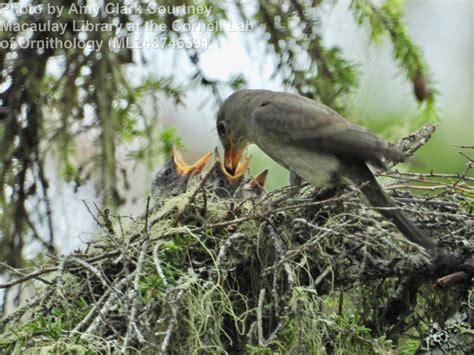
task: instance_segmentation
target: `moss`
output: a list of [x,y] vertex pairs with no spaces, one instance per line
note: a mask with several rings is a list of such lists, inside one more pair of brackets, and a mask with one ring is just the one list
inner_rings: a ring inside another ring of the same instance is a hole
[[[188,193],[155,203],[149,214],[134,218],[127,225],[124,218],[111,217],[112,229],[107,227],[88,250],[66,257],[54,272],[43,275],[51,284],[42,287],[37,280],[37,301],[29,305],[27,314],[18,312],[2,323],[3,332],[0,336],[0,350],[9,353],[114,353],[120,351],[154,353],[161,351],[171,353],[230,353],[245,351],[252,354],[283,353],[386,353],[399,347],[405,354],[419,347],[433,322],[441,322],[460,309],[460,300],[468,298],[468,287],[459,286],[441,294],[431,287],[435,279],[450,269],[439,270],[415,247],[406,243],[393,226],[359,201],[356,191],[341,191],[333,197],[320,199],[321,192],[306,186],[298,196],[273,207],[269,204],[284,195],[285,188],[257,199],[245,201],[218,198],[209,191],[200,191],[190,205],[189,198],[199,184],[193,181]],[[459,249],[459,240],[465,237],[467,252],[472,232],[466,228],[473,217],[460,218],[454,213],[448,213],[441,202],[457,204],[459,213],[468,216],[462,206],[465,197],[452,190],[446,190],[440,195],[414,199],[407,193],[397,194],[404,208],[417,223],[423,223],[446,249]],[[447,230],[459,230],[455,236]]]

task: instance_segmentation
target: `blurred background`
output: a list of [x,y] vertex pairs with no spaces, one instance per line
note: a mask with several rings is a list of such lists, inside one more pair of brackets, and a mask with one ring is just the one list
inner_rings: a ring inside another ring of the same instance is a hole
[[[350,121],[363,125],[393,141],[429,122],[440,124],[434,136],[403,168],[416,171],[463,172],[465,161],[455,144],[474,145],[474,2],[469,0],[398,0],[378,1],[348,0],[168,1],[155,3],[167,7],[163,14],[119,14],[102,11],[102,15],[66,13],[59,19],[43,13],[21,15],[12,8],[1,11],[3,23],[61,22],[70,26],[65,32],[16,30],[3,31],[0,40],[58,38],[65,41],[75,38],[108,42],[110,38],[129,38],[135,48],[108,48],[107,43],[99,53],[89,49],[41,49],[10,46],[0,50],[2,68],[0,133],[2,137],[2,205],[1,260],[13,266],[23,265],[18,255],[31,259],[45,252],[69,253],[92,238],[98,229],[94,216],[96,205],[99,210],[109,208],[116,214],[135,215],[144,211],[151,181],[158,166],[166,159],[165,146],[179,137],[183,145],[185,161],[191,162],[219,145],[215,128],[215,117],[220,103],[236,89],[259,88],[296,92],[323,102],[339,111]],[[116,24],[153,22],[167,24],[168,31],[74,31],[71,24],[85,22]],[[253,156],[250,168],[253,173],[269,166],[268,190],[287,185],[287,172],[269,159],[254,146],[248,150]],[[171,30],[174,21],[192,24],[219,24],[223,29],[196,28],[191,31]],[[211,15],[174,11],[176,6],[210,7]],[[163,38],[165,45],[155,48],[145,41]],[[68,3],[59,1],[50,3],[65,7]],[[92,6],[101,6],[101,2],[86,2]],[[24,1],[25,6],[43,2]],[[129,2],[116,1],[122,7]],[[137,2],[145,8],[149,2]],[[244,29],[232,28],[242,24]]]

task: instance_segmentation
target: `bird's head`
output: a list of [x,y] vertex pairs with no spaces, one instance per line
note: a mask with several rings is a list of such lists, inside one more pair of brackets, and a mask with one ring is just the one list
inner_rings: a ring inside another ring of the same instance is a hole
[[251,157],[244,159],[240,164],[234,175],[229,173],[224,166],[217,149],[215,151],[215,163],[212,169],[212,174],[208,181],[208,186],[215,192],[217,196],[224,197],[235,197],[243,199],[253,198],[262,194],[268,171],[268,169],[265,169],[252,179],[245,182],[245,174]]
[[222,161],[216,147],[215,154],[215,163],[212,169],[212,174],[209,180],[208,186],[219,196],[224,197],[229,197],[233,196],[236,191],[241,185],[243,182],[246,171],[251,157],[246,158],[241,162],[239,162],[237,169],[235,169],[234,173],[230,173],[226,168],[223,161]]
[[173,148],[173,158],[174,166],[178,175],[182,177],[186,177],[188,178],[194,174],[201,172],[204,168],[212,156],[212,152],[207,153],[199,159],[192,165],[187,165],[184,160],[180,152],[177,148]]
[[268,169],[264,169],[252,179],[243,185],[242,190],[242,197],[243,199],[254,198],[260,196],[264,191],[264,187],[268,173]]
[[216,127],[219,138],[225,150],[224,163],[225,170],[233,176],[239,168],[240,160],[244,150],[250,142],[248,115],[243,110],[245,106],[245,95],[246,91],[239,91],[226,99],[220,108],[217,117]]
[[213,154],[210,152],[206,154],[191,165],[187,165],[178,149],[174,148],[172,155],[164,165],[159,168],[152,183],[152,196],[167,197],[176,196],[186,191],[187,183],[190,177],[202,171]]

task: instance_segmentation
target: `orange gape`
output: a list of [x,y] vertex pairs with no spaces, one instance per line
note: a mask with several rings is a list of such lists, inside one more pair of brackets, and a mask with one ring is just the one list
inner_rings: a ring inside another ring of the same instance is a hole
[[[240,161],[243,151],[238,152],[233,158],[228,157],[227,151],[223,163],[218,152],[217,147],[214,152],[215,156],[216,163],[220,164],[222,172],[224,173],[226,178],[231,182],[235,182],[239,180],[243,176],[247,170],[249,163],[252,158],[252,155],[243,160],[242,162]],[[235,165],[229,165],[228,162],[232,163],[235,162]],[[232,160],[237,159],[238,156],[238,160]]]
[[186,165],[183,158],[181,153],[177,148],[173,148],[173,156],[177,171],[180,176],[183,176],[191,174],[202,171],[211,157],[212,156],[212,152],[207,153],[192,165]]

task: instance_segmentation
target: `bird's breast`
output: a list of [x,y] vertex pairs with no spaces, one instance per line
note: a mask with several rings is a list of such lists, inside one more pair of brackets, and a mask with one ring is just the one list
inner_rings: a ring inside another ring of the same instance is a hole
[[260,149],[261,149],[274,160],[288,169],[293,171],[305,180],[313,185],[320,186],[331,184],[331,180],[334,173],[338,171],[339,167],[339,163],[337,158],[333,156],[300,148],[284,142],[263,138],[256,142]]

